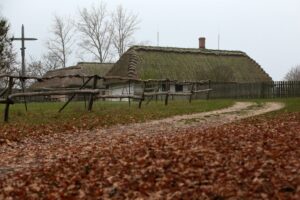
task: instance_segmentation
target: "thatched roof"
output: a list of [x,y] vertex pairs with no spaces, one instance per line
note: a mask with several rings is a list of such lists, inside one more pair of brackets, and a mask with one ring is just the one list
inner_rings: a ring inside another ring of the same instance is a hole
[[240,51],[231,51],[219,50],[201,49],[179,48],[140,46],[133,46],[126,52],[107,74],[109,76],[120,76],[133,78],[150,79],[163,79],[168,78],[172,80],[185,81],[195,81],[204,80],[223,81],[246,82],[251,82],[272,81],[271,77],[252,59],[245,53]]
[[[73,66],[54,70],[48,71],[43,77],[65,76],[72,75],[77,75],[90,76],[94,75],[105,76],[110,69],[112,68],[113,64],[114,63],[107,63],[85,62],[80,62],[75,66]],[[60,88],[73,88],[80,87],[83,83],[83,79],[81,78],[74,77],[70,78],[59,78],[49,79],[42,82],[40,82],[34,83],[31,87],[31,89],[37,90],[41,89]],[[102,81],[99,81],[98,87],[102,85]],[[92,82],[91,80],[88,86],[92,86]]]

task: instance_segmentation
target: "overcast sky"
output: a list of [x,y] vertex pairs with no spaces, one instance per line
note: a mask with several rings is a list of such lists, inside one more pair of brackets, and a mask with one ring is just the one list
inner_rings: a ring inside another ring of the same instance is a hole
[[[216,49],[217,45],[218,31],[220,34],[220,48],[228,50],[240,50],[245,52],[259,63],[264,69],[275,80],[282,80],[288,69],[300,63],[300,0],[153,0],[149,1],[143,0],[106,0],[107,5],[110,10],[114,9],[117,5],[122,4],[126,9],[138,14],[141,21],[140,27],[135,36],[136,41],[148,41],[150,45],[156,45],[157,32],[159,31],[160,35],[160,46],[166,46],[198,48],[198,37],[203,36],[207,38],[207,48]],[[65,16],[71,16],[75,19],[79,8],[85,7],[89,7],[94,3],[96,6],[99,1],[93,0],[0,0],[0,6],[1,14],[9,20],[12,32],[16,37],[20,36],[21,25],[25,24],[25,34],[29,37],[37,37],[39,41],[29,42],[26,44],[28,56],[30,54],[38,58],[45,50],[44,45],[49,33],[52,19],[54,14]],[[78,60],[73,60],[71,64],[76,63]],[[15,43],[15,47],[19,48],[19,44]]]

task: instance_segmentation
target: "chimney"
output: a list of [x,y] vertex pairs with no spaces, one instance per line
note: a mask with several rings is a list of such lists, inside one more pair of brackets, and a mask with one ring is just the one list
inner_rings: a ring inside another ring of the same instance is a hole
[[200,37],[199,40],[199,48],[201,49],[205,49],[205,37]]

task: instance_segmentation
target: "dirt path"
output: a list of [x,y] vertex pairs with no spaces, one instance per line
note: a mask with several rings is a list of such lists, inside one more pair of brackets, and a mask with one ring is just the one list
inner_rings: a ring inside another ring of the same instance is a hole
[[[200,129],[204,129],[210,127],[232,122],[237,120],[265,113],[283,108],[285,105],[278,103],[268,103],[261,105],[249,102],[239,102],[231,107],[215,111],[200,113],[189,115],[176,116],[160,120],[156,120],[143,123],[139,123],[126,125],[119,125],[106,129],[100,129],[92,131],[88,131],[69,134],[56,134],[34,138],[27,138],[22,141],[23,142],[7,144],[0,146],[0,178],[5,176],[10,173],[21,171],[24,173],[37,166],[52,164],[59,159],[77,156],[85,155],[94,150],[93,147],[101,145],[108,149],[115,141],[116,136],[126,134],[128,138],[134,137],[155,136],[155,134],[163,132],[165,134],[176,134],[178,131],[186,129],[190,127],[196,127]],[[80,154],[78,154],[78,149],[80,149]]]

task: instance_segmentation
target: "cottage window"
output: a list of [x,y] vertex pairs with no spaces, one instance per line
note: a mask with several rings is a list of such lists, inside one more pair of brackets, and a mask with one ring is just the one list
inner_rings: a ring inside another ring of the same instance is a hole
[[182,92],[183,90],[183,85],[179,84],[176,84],[175,87],[175,91],[178,92]]
[[166,84],[162,84],[161,87],[162,91],[167,91],[167,87]]

